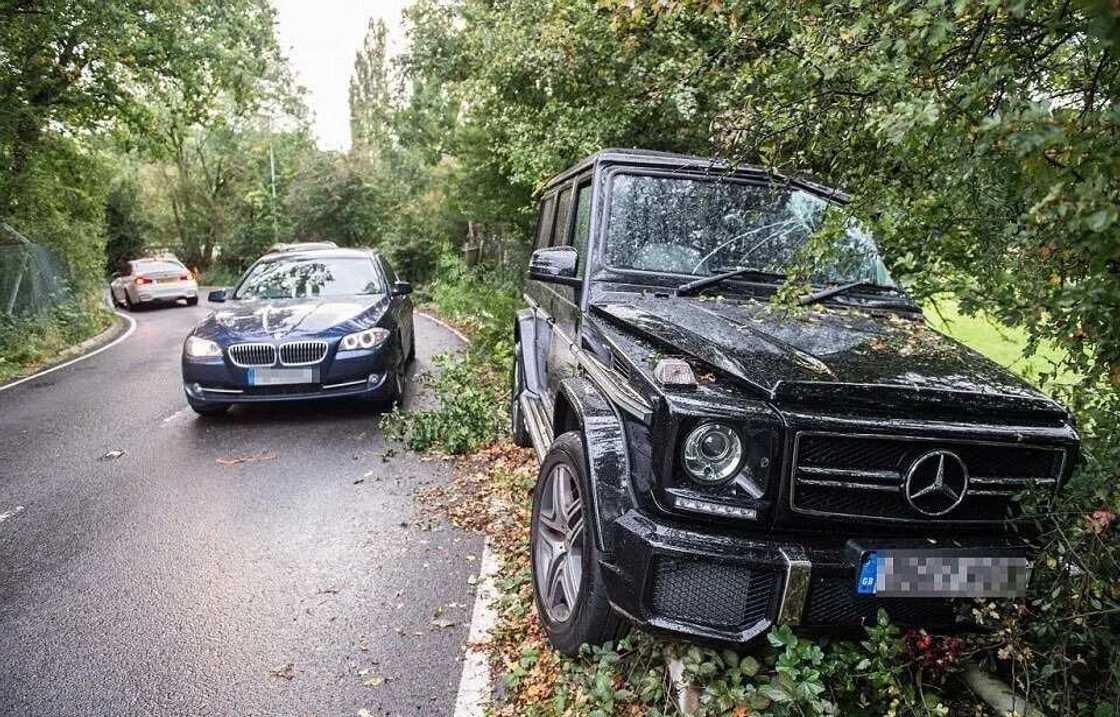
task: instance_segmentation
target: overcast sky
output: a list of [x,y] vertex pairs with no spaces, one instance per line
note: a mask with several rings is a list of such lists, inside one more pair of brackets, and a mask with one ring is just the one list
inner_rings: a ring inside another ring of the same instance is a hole
[[360,47],[371,17],[381,17],[388,27],[390,52],[400,48],[403,41],[402,10],[410,0],[272,0],[278,12],[278,36],[299,82],[309,90],[308,101],[314,116],[314,126],[319,145],[322,149],[348,149],[350,142],[349,131],[348,86],[355,54]]

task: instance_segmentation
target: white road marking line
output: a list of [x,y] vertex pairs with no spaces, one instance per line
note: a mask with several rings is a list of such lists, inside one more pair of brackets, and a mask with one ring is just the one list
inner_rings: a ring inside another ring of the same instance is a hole
[[459,330],[445,322],[427,313],[421,311],[417,311],[416,314],[432,322],[449,331],[464,343],[471,343],[471,340]]
[[24,511],[25,507],[21,505],[17,505],[13,510],[0,513],[0,523],[2,523],[8,519],[13,517]]
[[95,350],[77,357],[73,359],[23,378],[4,385],[0,387],[0,392],[22,384],[92,357],[117,345],[129,337],[137,327],[137,323],[134,318],[114,309],[113,313],[127,320],[130,324],[126,332],[109,343]]
[[[469,647],[464,655],[464,664],[454,710],[453,717],[483,717],[486,706],[491,702],[491,685],[487,647]],[[498,616],[492,603],[497,596],[495,580],[499,568],[488,539],[484,543],[476,595],[468,637],[468,641],[475,646],[482,646],[489,641]]]
[[[490,704],[492,691],[487,647],[483,646],[490,641],[498,617],[492,603],[497,596],[495,581],[499,568],[488,537],[484,542],[476,588],[476,593],[468,635],[468,641],[473,647],[468,647],[464,655],[463,669],[452,717],[485,717],[486,706]],[[471,343],[470,338],[440,319],[423,312],[415,312],[421,316],[450,332],[465,344]]]

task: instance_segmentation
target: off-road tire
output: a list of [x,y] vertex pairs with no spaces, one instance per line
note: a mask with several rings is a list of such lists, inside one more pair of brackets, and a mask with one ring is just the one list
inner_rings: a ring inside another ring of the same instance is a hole
[[[623,622],[610,606],[600,563],[601,554],[595,540],[593,505],[582,436],[578,431],[561,434],[552,444],[541,466],[537,485],[534,491],[531,525],[531,559],[535,604],[552,646],[564,655],[575,656],[583,644],[599,645],[618,638],[624,627]],[[567,619],[559,622],[553,620],[545,606],[539,587],[537,556],[535,545],[544,494],[549,483],[546,479],[558,463],[564,463],[578,481],[584,513],[583,518],[585,535],[582,541],[582,575],[575,605]]]

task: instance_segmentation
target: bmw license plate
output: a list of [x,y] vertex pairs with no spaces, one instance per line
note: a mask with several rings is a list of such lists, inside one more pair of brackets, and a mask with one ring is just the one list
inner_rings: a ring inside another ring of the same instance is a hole
[[250,368],[248,372],[248,383],[252,386],[267,386],[314,383],[318,381],[318,368]]
[[860,594],[895,597],[950,597],[1013,598],[1025,594],[1032,569],[1031,559],[1021,555],[981,556],[950,550],[886,550],[866,551],[862,556],[856,590]]

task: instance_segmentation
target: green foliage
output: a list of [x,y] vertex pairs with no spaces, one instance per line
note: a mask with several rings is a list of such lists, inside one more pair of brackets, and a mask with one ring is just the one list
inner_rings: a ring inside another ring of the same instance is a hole
[[5,217],[0,208],[0,220],[5,220],[31,241],[44,245],[63,262],[67,283],[76,298],[83,298],[102,288],[105,271],[105,239],[106,201],[109,171],[100,152],[81,145],[71,139],[51,136],[40,138],[35,153],[22,168],[19,191]]
[[470,351],[488,364],[495,373],[504,376],[508,374],[513,354],[512,336],[516,312],[524,305],[520,295],[520,275],[515,270],[498,267],[468,267],[455,256],[443,255],[440,260],[436,277],[426,288],[427,296],[439,314],[464,327],[472,338]]
[[467,267],[457,257],[445,255],[440,259],[437,277],[426,289],[431,304],[441,316],[462,326],[472,340],[463,356],[447,354],[437,358],[437,374],[424,379],[434,390],[438,407],[406,412],[396,411],[381,422],[388,436],[405,441],[414,450],[439,449],[452,454],[471,453],[503,437],[508,429],[508,378],[512,356],[512,330],[515,313],[520,304],[517,291],[518,283],[511,272],[493,268]]
[[437,403],[435,408],[404,412],[397,410],[382,418],[381,425],[387,437],[404,441],[412,450],[423,451],[438,449],[451,454],[464,454],[473,452],[497,440],[506,430],[506,411],[498,379],[489,373],[488,367],[468,352],[465,356],[443,355],[436,358],[436,374],[424,377],[423,382],[431,388]]
[[125,262],[143,255],[148,229],[139,204],[138,189],[134,177],[121,177],[113,185],[106,200],[105,213],[105,220],[107,236],[106,245],[106,271],[111,274],[120,270]]
[[234,286],[240,277],[240,272],[232,270],[224,265],[217,265],[203,272],[197,277],[197,281],[200,287],[222,287],[226,288]]
[[70,300],[39,313],[21,317],[11,317],[0,314],[0,382],[14,378],[26,373],[28,369],[91,337],[109,325],[112,315],[98,302],[88,303],[76,300]]

